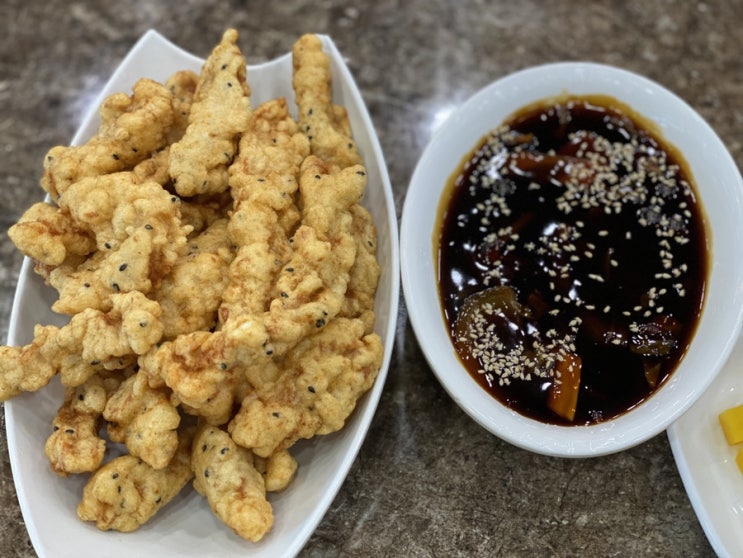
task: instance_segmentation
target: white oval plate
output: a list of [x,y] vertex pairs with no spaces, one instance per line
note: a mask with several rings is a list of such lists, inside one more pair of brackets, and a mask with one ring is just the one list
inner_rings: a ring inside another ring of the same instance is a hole
[[[8,445],[17,494],[30,537],[38,556],[56,558],[90,556],[122,557],[140,556],[177,557],[229,556],[274,557],[298,554],[319,523],[342,484],[365,437],[380,398],[390,362],[399,298],[399,266],[396,211],[385,162],[375,130],[354,80],[341,55],[329,37],[321,36],[325,51],[331,59],[334,101],[347,107],[355,138],[367,168],[368,182],[364,203],[373,215],[378,231],[378,255],[382,270],[376,299],[377,331],[382,337],[385,351],[382,367],[373,389],[362,398],[343,431],[296,445],[293,452],[299,464],[296,479],[285,492],[269,496],[276,516],[273,530],[257,545],[238,538],[212,514],[206,502],[189,487],[141,529],[133,533],[101,532],[94,525],[81,522],[75,515],[85,478],[61,478],[51,472],[43,448],[64,391],[57,381],[37,393],[21,395],[5,404]],[[72,143],[78,145],[94,134],[98,126],[97,108],[105,96],[118,91],[129,92],[136,80],[144,76],[162,82],[179,69],[199,71],[204,61],[178,48],[152,29],[144,34],[124,59],[89,110]],[[32,271],[32,262],[24,260],[10,319],[8,345],[21,345],[32,341],[34,324],[64,324],[49,308],[57,295]],[[247,68],[253,105],[283,95],[293,105],[291,53],[275,60]]]

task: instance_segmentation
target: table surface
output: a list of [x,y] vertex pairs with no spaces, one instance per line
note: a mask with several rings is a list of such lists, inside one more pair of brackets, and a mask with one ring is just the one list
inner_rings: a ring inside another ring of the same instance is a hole
[[[126,53],[147,28],[154,28],[192,53],[205,57],[227,26],[241,31],[240,44],[250,64],[288,52],[294,40],[304,32],[328,33],[343,53],[365,99],[385,153],[399,216],[412,170],[442,115],[492,80],[530,65],[563,60],[589,60],[621,66],[654,79],[677,93],[702,114],[722,138],[740,167],[743,162],[743,58],[740,47],[743,2],[722,0],[700,2],[631,0],[625,2],[438,0],[376,0],[372,2],[265,0],[224,2],[188,0],[164,3],[120,1],[6,0],[0,4],[0,270],[0,338],[6,338],[12,301],[22,259],[4,233],[30,204],[43,198],[38,184],[44,154],[52,145],[68,143],[90,103]],[[367,438],[341,490],[301,556],[710,556],[714,555],[685,493],[665,433],[623,453],[594,459],[566,460],[531,454],[495,438],[473,422],[448,397],[425,362],[401,302],[397,342],[381,403]],[[35,556],[17,503],[2,423],[0,432],[0,556]]]

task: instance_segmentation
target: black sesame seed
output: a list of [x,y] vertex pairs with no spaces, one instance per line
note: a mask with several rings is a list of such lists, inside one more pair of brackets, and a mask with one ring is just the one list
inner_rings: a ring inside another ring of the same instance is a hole
[[112,156],[114,160],[119,160],[119,155],[115,153]]
[[308,391],[312,393],[316,393],[316,391],[314,387],[314,386],[309,385],[311,386],[308,386]]
[[225,447],[221,448],[220,452],[222,455],[226,454],[229,450],[229,448],[228,447]]
[[207,444],[203,444],[201,450],[202,448],[202,452],[206,452],[206,451],[208,448]]
[[210,475],[210,473],[208,469],[205,469],[204,473],[204,477],[208,478]]
[[275,418],[279,418],[280,417],[280,413],[278,412],[273,412],[272,414]]
[[119,266],[119,271],[123,271],[122,272],[126,270],[128,266],[128,264],[124,263]]
[[153,226],[149,224],[146,224],[145,227],[146,230],[153,230]]
[[120,285],[119,287],[118,283],[112,283],[112,285],[111,285],[114,290],[118,292],[120,291]]
[[112,474],[112,479],[116,480],[115,479],[119,478],[119,473],[117,472]]
[[324,326],[326,322],[325,323],[325,319],[321,318],[317,320],[315,324],[317,328],[320,328]]

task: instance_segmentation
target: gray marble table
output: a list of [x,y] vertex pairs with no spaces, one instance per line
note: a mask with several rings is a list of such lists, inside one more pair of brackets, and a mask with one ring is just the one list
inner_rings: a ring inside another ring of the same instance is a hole
[[[442,115],[494,79],[526,66],[560,60],[590,60],[618,65],[648,76],[675,91],[703,115],[723,139],[739,166],[743,163],[743,56],[739,34],[743,24],[743,2],[718,0],[700,2],[631,0],[626,2],[440,0],[310,1],[290,0],[145,2],[132,1],[5,0],[0,6],[0,231],[0,337],[5,339],[21,258],[4,233],[28,205],[43,198],[38,184],[43,156],[50,146],[69,141],[89,104],[142,32],[152,27],[196,55],[205,56],[226,27],[238,27],[245,54],[251,64],[287,52],[300,33],[319,32],[331,35],[348,62],[366,102],[385,151],[399,215],[413,167]],[[366,440],[348,478],[301,556],[526,556],[710,556],[714,555],[687,497],[664,434],[621,454],[586,460],[565,460],[533,455],[493,437],[468,418],[444,392],[424,360],[401,303],[396,347],[381,403]],[[0,431],[0,557],[35,556],[16,500],[3,427]]]

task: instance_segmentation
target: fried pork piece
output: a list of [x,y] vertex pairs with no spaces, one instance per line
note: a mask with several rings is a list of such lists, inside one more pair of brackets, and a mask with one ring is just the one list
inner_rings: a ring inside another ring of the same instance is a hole
[[35,391],[46,385],[56,373],[60,373],[63,385],[71,386],[81,385],[100,369],[105,369],[108,362],[112,368],[120,368],[128,364],[127,358],[132,354],[144,354],[161,339],[163,329],[160,320],[161,307],[155,302],[147,299],[141,292],[112,295],[113,308],[107,313],[96,310],[88,309],[72,317],[69,323],[63,327],[49,326],[36,326],[33,343],[20,347],[0,346],[0,400],[6,400],[24,391]]
[[130,169],[167,145],[170,130],[174,120],[172,94],[165,86],[152,80],[142,78],[134,85],[132,96],[118,92],[105,99],[99,110],[102,122],[96,135],[82,146],[55,146],[47,153],[44,163],[44,174],[41,180],[41,186],[55,200],[72,184],[83,178],[117,172]]
[[192,448],[192,457],[191,461],[194,473],[193,487],[206,498],[213,512],[238,535],[253,542],[259,541],[273,526],[273,513],[271,505],[267,500],[264,479],[253,463],[253,456],[251,452],[236,445],[227,433],[213,426],[204,426],[196,435]]
[[249,387],[239,365],[235,365],[234,348],[226,346],[226,338],[223,332],[196,331],[192,333],[180,335],[173,340],[163,343],[139,359],[140,371],[147,376],[149,384],[154,387],[165,385],[172,390],[177,401],[187,413],[201,417],[209,424],[218,425],[226,423],[232,415],[235,402],[242,399]]
[[62,476],[96,471],[103,460],[107,442],[99,436],[102,413],[110,394],[116,390],[125,376],[126,372],[117,370],[97,373],[80,386],[66,388],[64,399],[52,423],[53,432],[46,441],[45,452],[50,461],[50,466],[53,471]]
[[240,133],[248,129],[251,117],[250,90],[246,80],[246,62],[237,44],[238,32],[231,28],[225,32],[220,43],[212,52],[203,65],[190,109],[186,131],[181,140],[171,145],[169,170],[177,193],[186,197],[198,194],[221,192],[228,188],[228,166],[232,163]]
[[227,232],[227,219],[221,219],[216,221],[200,234],[189,241],[187,247],[188,251],[179,257],[169,274],[163,278],[160,286],[150,297],[159,302],[162,309],[163,339],[173,339],[179,335],[201,330],[209,330],[216,324],[218,308],[222,299],[222,294],[227,284],[229,267],[234,255],[231,242]]
[[258,176],[265,177],[271,174],[288,175],[297,175],[301,162],[309,155],[310,149],[309,141],[301,131],[298,124],[291,115],[285,98],[276,98],[261,104],[253,112],[250,125],[240,138],[238,155],[229,169],[231,187],[240,189],[242,176]]
[[170,144],[180,140],[183,136],[188,125],[188,119],[194,95],[199,79],[199,75],[193,71],[187,70],[182,70],[174,73],[166,80],[165,85],[173,95],[172,104],[173,102],[174,122],[170,134]]
[[157,239],[153,232],[142,228],[133,231],[132,236],[122,241],[118,247],[110,252],[97,252],[94,257],[89,258],[74,270],[66,265],[60,266],[49,273],[49,282],[59,293],[58,300],[53,303],[52,310],[59,313],[73,315],[89,308],[107,311],[112,307],[112,295],[119,293],[135,292],[148,293],[153,289],[153,280],[159,282],[164,274],[169,271],[170,265],[158,259],[162,252],[160,243],[156,244]]
[[23,392],[31,392],[36,391],[45,386],[60,370],[63,366],[75,371],[75,375],[84,377],[81,383],[95,372],[95,368],[81,359],[70,355],[58,356],[52,354],[48,360],[42,357],[42,349],[48,339],[55,339],[58,329],[53,326],[35,326],[34,331],[34,340],[31,344],[24,346],[0,346],[0,400],[5,401]]
[[55,349],[64,354],[77,354],[86,362],[101,362],[132,354],[140,355],[145,353],[161,339],[163,328],[160,320],[161,310],[158,303],[149,299],[140,292],[135,291],[130,293],[112,295],[113,306],[109,312],[105,313],[93,310],[87,310],[72,317],[69,323],[58,330],[56,343],[47,341],[48,346],[42,346],[42,354],[50,353]]
[[365,334],[364,321],[336,318],[321,331],[303,340],[284,358],[282,375],[274,383],[256,387],[243,401],[240,409],[229,425],[229,431],[234,441],[241,446],[250,449],[258,456],[267,457],[292,446],[297,440],[330,433],[341,429],[361,396],[372,386],[380,368],[383,348],[378,334]]
[[120,456],[105,464],[92,476],[84,487],[82,499],[77,509],[78,517],[84,521],[93,521],[100,530],[116,530],[122,532],[132,532],[145,523],[177,495],[193,476],[190,461],[192,435],[191,431],[180,431],[179,436],[179,443],[177,451],[168,465],[161,469],[154,469],[142,460],[131,455]]
[[254,112],[251,128],[241,137],[239,154],[229,170],[231,191],[234,201],[234,210],[229,225],[229,233],[238,250],[230,269],[230,281],[224,293],[219,317],[223,323],[232,315],[263,312],[267,307],[271,286],[276,275],[291,254],[290,236],[300,219],[300,213],[293,200],[298,187],[297,177],[301,162],[309,154],[309,146],[305,137],[300,133],[284,99],[277,99],[260,105]]
[[277,274],[291,253],[290,239],[279,222],[279,214],[288,211],[293,204],[292,195],[297,190],[297,180],[291,176],[272,175],[268,178],[257,178],[252,181],[256,187],[252,191],[246,187],[235,203],[236,208],[230,221],[229,230],[231,239],[239,239],[236,255],[229,268],[228,283],[223,293],[219,311],[220,322],[225,323],[229,318],[247,314],[260,314],[267,308],[272,285]]
[[131,231],[140,227],[146,228],[157,240],[157,244],[163,244],[163,258],[171,262],[176,259],[191,229],[180,222],[180,198],[171,194],[156,182],[139,182],[132,172],[122,172],[95,177],[84,178],[70,186],[58,201],[60,207],[69,212],[75,222],[95,235],[97,249],[104,251],[116,249],[122,241],[131,236]]
[[289,452],[288,450],[281,450],[266,458],[254,456],[254,462],[256,469],[264,476],[265,487],[267,492],[279,492],[286,488],[291,482],[294,477],[297,467],[297,462]]
[[245,348],[234,341],[234,329],[242,327],[243,321],[231,320],[225,324],[224,328],[213,332],[201,331],[180,335],[171,341],[164,342],[139,358],[140,371],[147,375],[149,384],[154,387],[168,386],[176,400],[187,413],[203,418],[206,423],[217,426],[227,423],[233,415],[235,405],[242,401],[252,386],[275,382],[283,371],[272,358],[272,350],[260,344],[266,339],[252,337]]
[[77,225],[68,213],[47,202],[40,202],[31,206],[22,216],[18,222],[9,228],[8,235],[18,249],[25,255],[45,265],[52,266],[60,266],[70,255],[84,256],[95,250],[95,240],[91,232]]
[[108,423],[108,434],[111,441],[125,444],[130,455],[140,458],[154,469],[161,469],[168,465],[178,447],[178,438],[177,429],[180,423],[180,415],[170,401],[170,394],[168,390],[151,388],[145,380],[138,374],[130,377],[110,396],[101,415]]
[[381,269],[376,256],[377,238],[376,229],[370,214],[363,206],[357,204],[349,208],[353,217],[352,233],[356,243],[356,257],[350,272],[349,283],[339,316],[350,318],[365,318],[367,322],[367,332],[371,332],[374,324],[374,308],[375,296]]
[[62,211],[68,211],[76,224],[94,234],[98,251],[79,264],[67,262],[48,272],[48,282],[59,292],[59,297],[52,307],[55,312],[72,315],[90,307],[104,311],[111,308],[111,298],[115,293],[138,291],[146,294],[159,287],[160,281],[168,274],[186,246],[187,238],[192,229],[181,221],[179,199],[154,182],[137,183],[131,173],[117,173],[99,177],[82,179],[71,186],[59,200]]
[[332,104],[332,91],[330,61],[322,49],[322,43],[318,36],[308,34],[301,37],[293,46],[293,83],[299,115],[300,129],[309,137],[312,153],[330,164],[343,168],[360,164],[362,161],[350,133],[350,128],[345,110]]
[[[110,310],[112,303],[111,295],[115,293],[114,287],[104,281],[99,270],[109,255],[104,252],[96,252],[80,263],[75,259],[70,259],[61,265],[51,268],[41,268],[46,273],[45,278],[48,284],[57,290],[58,298],[50,307],[55,312],[61,314],[74,315],[88,309],[96,309],[104,312]],[[38,266],[34,269],[39,273]]]

